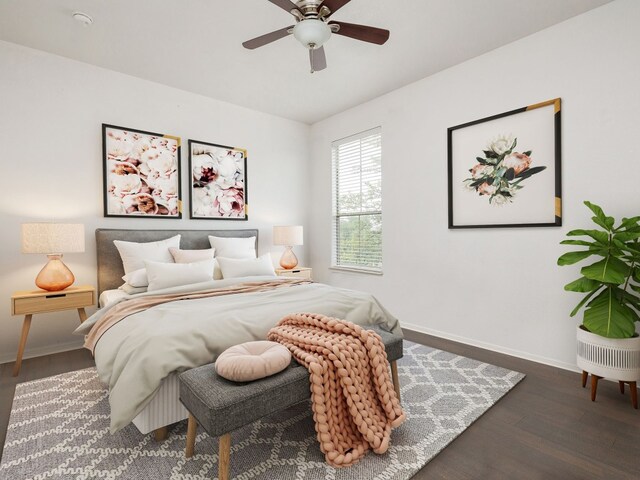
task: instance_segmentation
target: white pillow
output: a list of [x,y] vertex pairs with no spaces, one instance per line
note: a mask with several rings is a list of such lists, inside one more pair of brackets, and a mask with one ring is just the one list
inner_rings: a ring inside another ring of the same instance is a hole
[[276,276],[273,265],[270,253],[267,253],[257,258],[245,259],[239,259],[220,257],[217,258],[219,264],[222,271],[223,279],[250,276]]
[[186,263],[181,264],[146,261],[145,264],[149,281],[148,292],[176,286],[185,285],[213,280],[214,259],[210,259],[202,262]]
[[171,247],[179,248],[181,235],[177,235],[165,240],[143,243],[114,240],[114,243],[120,254],[123,264],[125,274],[144,268],[144,263],[146,260],[158,262],[173,263],[173,258],[168,250]]
[[222,237],[208,236],[210,244],[215,250],[215,256],[218,257],[233,258],[237,259],[246,258],[255,259],[257,255],[255,247],[256,237],[241,238],[235,237]]
[[122,278],[123,281],[130,286],[136,288],[147,287],[149,284],[146,268],[142,268],[124,275]]
[[119,290],[123,290],[126,294],[131,295],[147,292],[147,287],[134,287],[126,283],[119,287]]
[[190,263],[203,261],[213,259],[215,250],[214,248],[207,249],[187,250],[183,250],[178,248],[171,247],[169,250],[176,264],[177,263]]

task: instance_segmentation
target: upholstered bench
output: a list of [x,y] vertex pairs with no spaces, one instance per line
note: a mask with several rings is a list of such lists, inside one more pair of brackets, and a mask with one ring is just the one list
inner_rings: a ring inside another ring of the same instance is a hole
[[[219,480],[228,480],[231,441],[230,432],[266,416],[306,400],[310,398],[309,374],[307,369],[292,361],[291,365],[278,374],[248,383],[238,383],[229,381],[216,374],[214,363],[186,371],[179,376],[180,400],[189,412],[186,453],[188,459],[194,452],[197,427],[199,423],[210,436],[219,438],[219,451],[218,476]],[[382,338],[391,368],[394,389],[400,399],[400,393],[396,361],[404,355],[402,337],[375,328]]]

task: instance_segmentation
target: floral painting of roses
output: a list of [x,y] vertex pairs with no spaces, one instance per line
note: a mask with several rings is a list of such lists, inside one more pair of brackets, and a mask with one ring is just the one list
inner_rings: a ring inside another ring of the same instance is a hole
[[197,141],[189,140],[189,164],[191,185],[190,190],[190,217],[194,219],[211,219],[248,220],[247,209],[247,182],[246,173],[247,153],[245,149]]
[[561,207],[561,174],[560,99],[559,98],[448,128],[449,228],[560,226],[562,222]]
[[111,217],[181,218],[180,197],[180,138],[170,136],[103,124],[103,138],[104,200],[104,216]]

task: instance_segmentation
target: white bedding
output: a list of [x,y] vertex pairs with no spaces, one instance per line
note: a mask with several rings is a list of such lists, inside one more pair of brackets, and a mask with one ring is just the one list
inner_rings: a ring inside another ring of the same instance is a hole
[[114,289],[112,290],[106,290],[101,293],[99,299],[99,308],[103,308],[112,303],[118,300],[127,296],[125,292],[119,289]]
[[[268,331],[283,317],[289,313],[302,312],[318,313],[344,319],[360,325],[379,325],[385,330],[401,334],[399,323],[369,294],[314,283],[292,286],[268,291],[245,293],[164,303],[128,316],[108,330],[99,340],[95,349],[95,361],[100,378],[110,388],[111,430],[116,431],[127,425],[151,400],[164,378],[170,374],[213,362],[221,352],[230,346],[248,341],[265,339]],[[76,333],[84,334],[111,308],[120,302],[155,294],[185,292],[224,287],[255,280],[260,277],[250,277],[217,281],[168,289],[162,291],[122,297],[97,312],[77,329]]]

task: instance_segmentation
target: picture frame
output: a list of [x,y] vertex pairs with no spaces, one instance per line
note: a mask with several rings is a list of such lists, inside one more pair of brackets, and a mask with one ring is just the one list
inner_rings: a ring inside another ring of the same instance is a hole
[[190,219],[225,220],[235,220],[244,221],[248,220],[247,169],[247,153],[246,149],[189,139],[189,189]]
[[561,165],[561,98],[553,99],[448,128],[448,229],[477,228],[554,227],[562,226]]
[[182,218],[181,183],[181,141],[180,137],[106,124],[102,124],[104,217],[141,218],[171,218],[178,219]]

